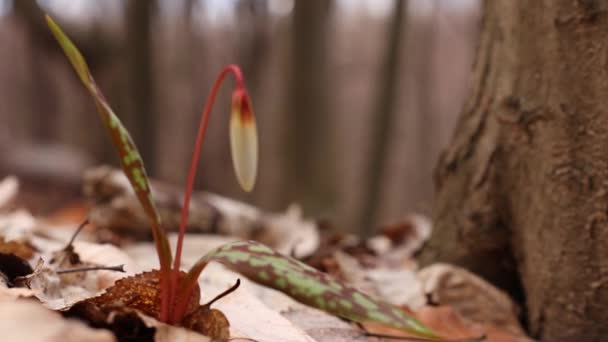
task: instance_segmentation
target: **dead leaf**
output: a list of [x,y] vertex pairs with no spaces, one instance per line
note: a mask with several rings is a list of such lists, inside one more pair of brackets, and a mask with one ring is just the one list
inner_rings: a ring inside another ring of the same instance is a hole
[[[28,277],[29,286],[36,291],[36,296],[49,308],[57,310],[64,309],[84,299],[92,297],[114,284],[117,280],[124,277],[125,273],[101,270],[97,271],[61,273],[67,269],[75,269],[89,267],[124,265],[133,265],[132,260],[124,253],[114,246],[103,244],[104,245],[84,242],[76,242],[67,250],[63,247],[56,247],[66,244],[36,237],[36,246],[48,250],[41,254],[43,259],[55,261],[53,264],[45,263]],[[126,270],[131,270],[132,266],[128,266]]]
[[[251,293],[248,289],[241,287],[239,290],[217,302],[216,307],[224,313],[231,320],[230,333],[231,337],[237,337],[251,339],[260,342],[288,341],[293,342],[314,342],[314,340],[300,328],[293,324],[273,308],[268,307]],[[209,282],[205,282],[205,288],[208,289]],[[230,281],[234,280],[234,272]]]
[[[135,263],[130,257],[130,256],[121,249],[111,244],[103,244],[78,241],[74,243],[74,250],[80,257],[82,261],[97,265],[125,265],[125,270],[127,274],[134,274],[137,270]],[[98,277],[98,289],[104,289],[112,285],[118,280],[125,277],[125,273],[106,271],[100,271],[96,273]]]
[[[121,279],[99,296],[85,300],[101,308],[126,307],[137,310],[155,319],[159,319],[160,313],[160,294],[159,271],[154,270]],[[200,297],[200,291],[198,286],[193,293],[187,312],[190,313],[196,310],[199,305]],[[186,273],[182,272],[182,276]]]
[[194,331],[200,332],[204,335],[212,337],[216,340],[221,341],[228,341],[230,337],[229,327],[229,323],[227,318],[220,310],[212,309],[207,304],[199,307],[193,312],[185,316],[181,324],[184,327]]
[[518,320],[519,307],[509,298],[508,295],[474,274],[462,268],[446,264],[433,264],[419,271],[418,276],[422,281],[425,293],[429,295],[433,302],[450,306],[462,316],[479,323],[492,325],[516,334],[525,334]]
[[34,291],[26,288],[20,288],[16,287],[10,289],[4,281],[0,280],[0,303],[6,301],[10,301],[19,298],[27,298],[34,297],[35,295]]
[[152,325],[145,322],[135,310],[124,307],[105,308],[101,308],[90,302],[85,300],[75,304],[67,310],[62,313],[66,318],[77,318],[85,321],[92,327],[109,330],[119,340],[154,341],[155,329]]
[[3,179],[0,183],[0,208],[4,208],[14,199],[18,192],[19,186],[19,182],[15,176],[8,176]]
[[[79,317],[88,321],[96,326],[109,328],[117,334],[123,334],[121,320],[129,321],[131,325],[137,324],[138,320],[133,316],[135,312],[139,312],[158,321],[160,314],[160,296],[159,271],[155,270],[120,279],[100,296],[86,299],[76,304],[67,310],[67,315]],[[227,340],[229,336],[228,331],[228,320],[220,311],[212,309],[207,306],[199,306],[200,290],[197,285],[191,297],[186,313],[186,318],[179,324],[185,327],[218,340]],[[180,276],[186,276],[183,271]]]
[[316,309],[300,306],[281,313],[295,325],[300,328],[317,342],[369,342],[368,337],[356,326],[345,321]]
[[[295,324],[291,322],[280,314],[280,311],[293,304],[303,306],[287,296],[272,289],[252,283],[246,279],[242,279],[242,285],[238,290],[214,304],[216,308],[222,311],[230,321],[230,342],[242,341],[273,342],[281,341],[300,342],[311,342],[315,341]],[[210,263],[199,279],[199,284],[205,291],[202,295],[204,302],[212,299],[214,295],[230,287],[239,275],[218,263]],[[193,264],[201,255],[226,243],[233,242],[234,238],[215,235],[203,235],[191,234],[185,240],[183,260],[184,265]],[[139,269],[149,269],[156,266],[154,247],[151,243],[139,243],[125,249]],[[276,301],[276,297],[281,297],[286,302],[292,303],[282,306]],[[174,238],[169,240],[174,242]]]
[[[525,336],[512,333],[491,325],[483,325],[469,321],[464,318],[451,308],[446,306],[435,307],[427,306],[417,311],[415,314],[418,319],[426,325],[431,328],[447,341],[452,340],[460,340],[464,339],[473,341],[494,342],[532,342],[532,340]],[[375,323],[366,323],[362,326],[370,333],[388,336],[403,337],[414,337],[401,331]],[[392,339],[388,338],[383,341],[400,341],[397,339]]]
[[18,300],[4,301],[0,306],[0,331],[2,331],[2,341],[20,341],[69,342],[110,342],[115,341],[114,336],[108,331],[93,329],[77,321],[62,318],[59,314],[44,308],[40,305],[31,300],[20,299]]
[[0,216],[0,234],[5,240],[9,241],[13,240],[24,241],[29,240],[37,223],[35,218],[28,212],[20,209]]
[[[156,329],[154,337],[154,342],[211,342],[212,340],[210,337],[202,335],[200,333],[184,328],[165,324],[140,313],[139,316],[146,325],[147,327]],[[236,342],[234,338],[230,341]]]
[[14,240],[12,241],[7,241],[0,235],[0,253],[9,254],[13,254],[25,260],[28,260],[32,258],[34,254],[34,250],[32,246],[26,243],[19,241]]
[[356,287],[380,298],[390,303],[398,305],[406,305],[412,308],[417,308],[423,306],[426,302],[426,297],[421,284],[416,275],[413,269],[409,269],[405,267],[394,267],[378,266],[370,268],[363,267],[357,259],[345,253],[339,252],[335,252],[334,257],[336,272],[339,272],[340,277]]
[[373,237],[366,242],[366,246],[374,251],[384,265],[393,266],[401,265],[405,262],[409,262],[415,252],[420,249],[426,240],[430,237],[432,226],[430,219],[420,214],[410,214],[401,221],[381,228],[381,234]]
[[[313,254],[319,247],[319,233],[317,225],[314,221],[303,217],[301,209],[295,205],[290,206],[284,213],[268,213],[245,203],[210,193],[200,192],[194,193],[190,204],[190,213],[187,226],[190,233],[211,233],[243,239],[254,239],[266,244],[283,253],[301,258]],[[89,216],[92,222],[98,227],[112,230],[120,234],[132,236],[137,238],[150,237],[149,221],[122,171],[105,166],[87,170],[84,177],[83,186],[85,195],[94,203]],[[180,220],[182,188],[151,180],[151,185],[164,226],[168,229],[177,229]]]
[[13,254],[0,253],[0,278],[3,279],[8,286],[11,287],[17,286],[17,282],[18,278],[26,276],[32,273],[33,270],[27,261],[20,257]]

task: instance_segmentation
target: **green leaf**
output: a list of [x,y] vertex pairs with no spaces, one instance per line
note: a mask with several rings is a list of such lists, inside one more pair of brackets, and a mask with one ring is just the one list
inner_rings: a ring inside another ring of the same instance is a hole
[[210,261],[216,261],[240,273],[253,281],[280,291],[300,302],[350,320],[358,322],[374,322],[386,325],[407,332],[416,336],[427,338],[434,340],[440,340],[438,335],[412,317],[405,311],[398,307],[376,299],[346,284],[295,259],[282,255],[266,246],[254,241],[246,241],[227,244],[211,251],[197,262],[188,273],[179,292],[187,296],[191,284],[195,284],[201,272]]
[[51,17],[47,15],[46,19],[49,27],[70,61],[82,82],[94,99],[97,109],[109,134],[115,149],[119,156],[121,166],[145,211],[152,222],[152,227],[154,238],[162,269],[169,271],[172,257],[170,247],[165,233],[161,226],[161,221],[153,200],[143,161],[130,135],[119,119],[112,110],[97,85],[89,70],[85,60],[77,48]]

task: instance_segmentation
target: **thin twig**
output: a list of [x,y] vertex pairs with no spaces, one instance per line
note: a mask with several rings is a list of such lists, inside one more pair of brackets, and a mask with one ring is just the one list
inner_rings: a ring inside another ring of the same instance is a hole
[[203,306],[211,307],[212,304],[218,300],[222,298],[235,291],[240,285],[240,279],[237,278],[237,280],[235,284],[231,287],[221,293],[214,298],[206,304]]
[[55,272],[58,274],[62,274],[80,272],[97,271],[101,270],[114,271],[121,272],[125,273],[124,266],[125,265],[119,265],[115,266],[95,266],[76,268],[59,270]]
[[67,251],[71,247],[77,236],[82,230],[85,226],[89,224],[89,219],[87,218],[80,224],[75,232],[72,236],[70,240],[64,249],[65,250]]
[[[66,245],[62,250],[65,252],[62,256],[60,261],[56,264],[58,265],[62,265],[65,260],[68,256],[73,254],[73,244],[76,238],[85,226],[89,224],[89,221],[87,217],[81,224],[80,224],[75,232],[74,232],[69,241]],[[55,260],[51,260],[51,263],[55,263]]]

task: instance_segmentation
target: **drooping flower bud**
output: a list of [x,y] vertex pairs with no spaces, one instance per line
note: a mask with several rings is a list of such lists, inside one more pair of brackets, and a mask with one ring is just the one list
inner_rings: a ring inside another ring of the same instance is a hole
[[255,119],[248,94],[245,88],[241,87],[237,87],[232,94],[232,100],[230,126],[230,139],[233,164],[238,182],[245,191],[250,191],[254,188],[257,173],[258,151],[258,146],[257,131]]

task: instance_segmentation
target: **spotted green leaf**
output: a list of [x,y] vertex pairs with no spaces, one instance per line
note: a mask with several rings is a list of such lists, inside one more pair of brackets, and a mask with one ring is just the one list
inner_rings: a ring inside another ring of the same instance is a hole
[[438,335],[412,317],[405,311],[398,307],[376,299],[354,288],[339,281],[330,275],[319,271],[295,259],[282,255],[266,246],[254,241],[228,243],[210,252],[198,261],[191,269],[182,285],[180,293],[189,293],[189,286],[195,284],[201,272],[210,261],[216,261],[240,273],[253,281],[283,292],[298,301],[338,316],[358,322],[375,322],[408,332],[413,335],[439,341]]
[[162,269],[168,270],[170,266],[172,257],[169,244],[164,231],[161,226],[160,217],[153,201],[151,192],[143,161],[130,135],[110,107],[91,74],[84,58],[73,43],[48,14],[46,18],[48,25],[56,39],[60,44],[82,82],[94,99],[98,112],[102,119],[120,159],[120,163],[148,217],[152,222],[152,229]]

